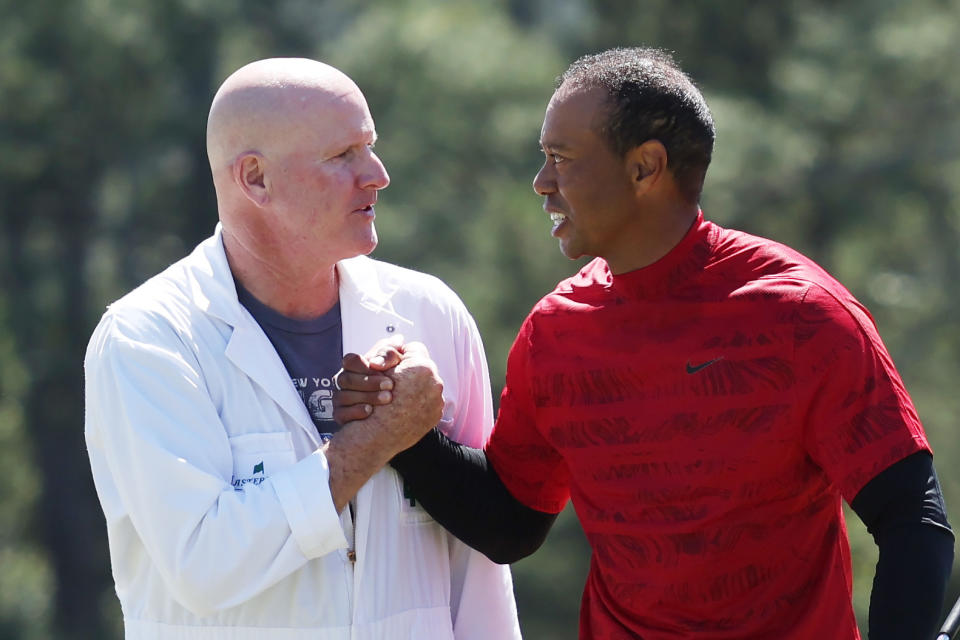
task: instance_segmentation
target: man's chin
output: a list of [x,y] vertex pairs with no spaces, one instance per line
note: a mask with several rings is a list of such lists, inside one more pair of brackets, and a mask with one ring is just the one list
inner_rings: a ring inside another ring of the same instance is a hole
[[378,240],[375,233],[371,237],[346,239],[340,245],[341,251],[338,251],[339,259],[348,259],[360,256],[368,255],[374,251],[378,245]]
[[368,255],[374,251],[378,245],[378,237],[375,230],[373,230],[371,236],[365,244],[365,248],[361,251],[360,255]]
[[372,221],[369,225],[356,233],[352,243],[357,255],[368,255],[374,251],[378,245],[379,240],[376,229]]
[[559,248],[562,254],[566,257],[571,260],[576,260],[583,257],[584,253],[569,245],[569,243],[565,243],[562,238],[559,242]]

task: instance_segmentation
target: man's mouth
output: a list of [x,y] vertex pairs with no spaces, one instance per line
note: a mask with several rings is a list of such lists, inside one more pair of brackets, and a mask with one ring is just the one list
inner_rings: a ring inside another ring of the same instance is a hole
[[562,213],[556,212],[549,212],[550,218],[553,224],[551,231],[552,234],[556,232],[559,228],[567,219],[566,215]]

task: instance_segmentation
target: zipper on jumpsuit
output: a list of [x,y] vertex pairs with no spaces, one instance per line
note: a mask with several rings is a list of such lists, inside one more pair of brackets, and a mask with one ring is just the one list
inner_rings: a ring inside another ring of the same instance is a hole
[[347,550],[342,552],[344,561],[343,563],[348,604],[348,619],[350,620],[351,638],[354,634],[355,620],[354,621],[355,581],[356,551],[355,498],[350,500],[347,507],[343,513],[344,530],[347,541]]

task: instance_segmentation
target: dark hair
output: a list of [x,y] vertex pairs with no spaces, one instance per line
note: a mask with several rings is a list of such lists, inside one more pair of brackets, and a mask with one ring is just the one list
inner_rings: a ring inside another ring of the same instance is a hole
[[651,139],[659,140],[667,150],[669,167],[684,194],[694,202],[699,200],[706,171],[711,159],[715,133],[713,119],[704,98],[688,76],[681,70],[668,52],[651,48],[615,48],[596,54],[584,56],[575,61],[557,80],[557,87],[597,87],[607,91],[609,108],[605,121],[600,124],[600,133],[618,155],[623,156],[631,149]]

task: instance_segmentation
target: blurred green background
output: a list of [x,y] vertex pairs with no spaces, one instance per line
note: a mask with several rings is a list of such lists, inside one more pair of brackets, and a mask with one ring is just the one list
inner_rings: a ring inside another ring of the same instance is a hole
[[[109,570],[104,522],[92,486],[83,445],[82,358],[87,338],[106,304],[184,254],[213,230],[217,213],[204,151],[205,118],[212,94],[229,72],[254,59],[273,56],[313,56],[338,66],[354,78],[367,95],[380,136],[377,148],[394,181],[378,203],[379,258],[437,274],[458,291],[475,316],[485,339],[495,393],[500,394],[507,348],[530,305],[578,266],[561,258],[530,182],[542,159],[536,144],[554,79],[574,57],[612,46],[645,44],[668,48],[701,86],[718,122],[717,146],[702,203],[708,218],[791,244],[832,271],[870,308],[925,422],[955,525],[960,524],[960,448],[956,436],[960,377],[960,128],[960,0],[747,1],[743,0],[488,0],[433,2],[422,0],[274,0],[0,0],[0,469],[0,639],[118,639],[122,628]],[[576,519],[567,511],[540,552],[515,565],[516,590],[525,636],[534,640],[573,639],[588,553]],[[876,554],[872,541],[854,517],[855,604],[863,621]],[[946,606],[960,592],[960,572],[955,571]]]

